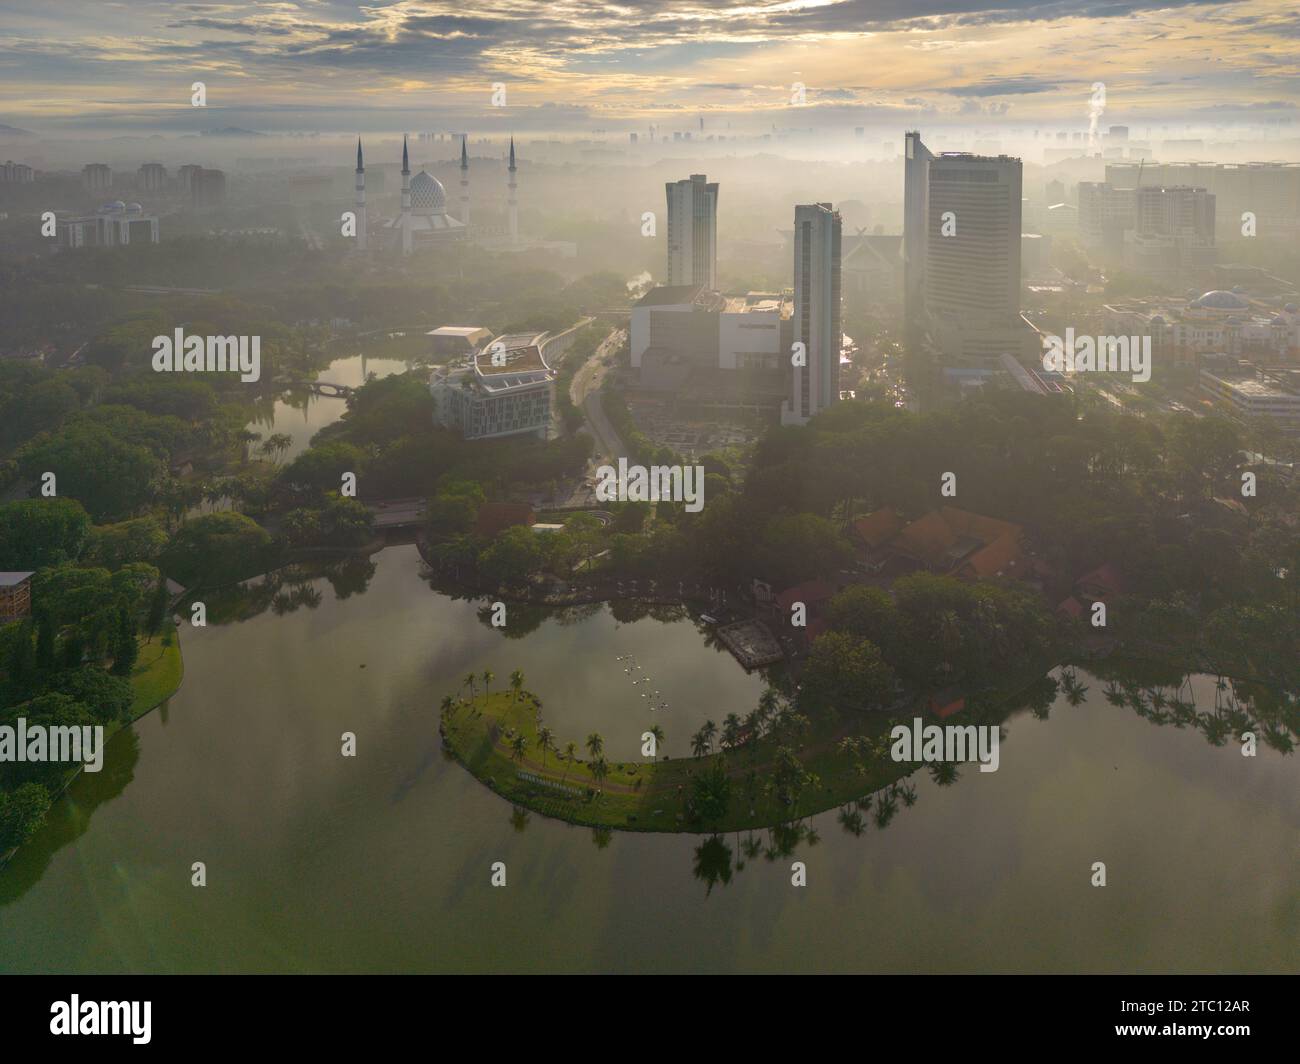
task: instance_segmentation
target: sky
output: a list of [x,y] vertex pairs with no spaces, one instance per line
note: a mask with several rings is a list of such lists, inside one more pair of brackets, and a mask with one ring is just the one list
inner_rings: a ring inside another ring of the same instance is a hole
[[[663,0],[406,0],[189,3],[130,0],[0,0],[0,123],[40,132],[179,133],[234,126],[264,131],[472,130],[617,131],[649,128],[748,131],[958,122],[1086,128],[1095,83],[1105,85],[1104,124],[1294,124],[1300,99],[1300,14],[1292,0],[1203,3],[1198,0]],[[191,85],[200,80],[206,87],[207,108],[191,106]]]

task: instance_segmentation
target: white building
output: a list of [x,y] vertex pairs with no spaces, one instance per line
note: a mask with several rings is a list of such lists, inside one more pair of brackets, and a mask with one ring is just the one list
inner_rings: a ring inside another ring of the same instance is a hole
[[33,168],[27,165],[11,161],[7,161],[0,166],[0,183],[13,183],[18,184],[34,182],[34,173]]
[[1209,370],[1202,370],[1200,374],[1200,386],[1208,393],[1231,404],[1241,416],[1249,418],[1267,418],[1277,421],[1285,428],[1300,429],[1300,395],[1259,377],[1233,378],[1220,376]]
[[480,439],[529,434],[545,439],[550,434],[553,390],[555,374],[546,363],[541,351],[544,334],[514,334],[499,337],[456,366],[438,367],[430,380],[430,392],[434,402],[434,421],[443,427],[459,430],[465,439]]
[[794,257],[793,342],[802,346],[801,364],[791,364],[791,390],[781,412],[782,424],[802,425],[821,410],[839,401],[839,371],[842,340],[841,317],[841,219],[828,202],[795,206]]
[[104,205],[93,215],[58,218],[56,225],[58,243],[61,247],[70,248],[97,246],[112,246],[159,242],[159,221],[156,215],[145,213],[141,205],[137,203],[126,204],[119,200]]
[[718,182],[708,183],[706,175],[694,174],[687,179],[666,183],[667,211],[667,285],[671,287],[685,285],[703,285],[710,289],[717,289],[717,254],[716,250]]

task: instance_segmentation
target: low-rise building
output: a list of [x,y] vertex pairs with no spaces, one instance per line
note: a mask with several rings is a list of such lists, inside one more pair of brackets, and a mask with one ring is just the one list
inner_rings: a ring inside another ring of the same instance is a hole
[[0,625],[30,616],[31,611],[31,577],[35,574],[31,571],[0,571]]
[[1215,397],[1229,403],[1240,416],[1248,418],[1267,418],[1275,421],[1285,428],[1300,429],[1300,392],[1284,384],[1281,375],[1273,374],[1236,378],[1223,376],[1207,369],[1200,372],[1201,389]]
[[435,369],[429,385],[434,404],[434,422],[442,426],[459,430],[465,439],[493,438],[519,434],[531,434],[544,439],[550,434],[555,374],[546,363],[540,348],[545,334],[514,334],[500,337],[479,349],[467,361]]

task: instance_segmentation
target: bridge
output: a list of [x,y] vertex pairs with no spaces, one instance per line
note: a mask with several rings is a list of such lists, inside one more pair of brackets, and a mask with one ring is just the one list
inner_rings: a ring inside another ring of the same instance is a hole
[[423,524],[425,517],[425,500],[421,498],[401,498],[378,501],[366,504],[374,517],[374,529],[387,529],[409,527]]
[[348,398],[352,396],[355,390],[353,387],[338,384],[330,382],[314,381],[307,385],[309,391],[324,396],[331,397]]

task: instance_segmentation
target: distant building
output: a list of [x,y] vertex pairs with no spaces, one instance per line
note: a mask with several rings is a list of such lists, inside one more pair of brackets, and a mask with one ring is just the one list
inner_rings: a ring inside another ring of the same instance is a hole
[[839,374],[842,339],[841,316],[842,279],[841,275],[842,233],[841,219],[828,202],[795,206],[794,247],[793,344],[802,344],[803,363],[790,365],[790,390],[781,412],[782,424],[803,425],[817,413],[839,401]]
[[[1291,241],[1300,235],[1300,164],[1279,162],[1213,163],[1194,162],[1161,164],[1144,161],[1140,164],[1130,162],[1109,164],[1105,168],[1105,182],[1120,187],[1154,186],[1159,187],[1190,187],[1202,189],[1215,200],[1214,228],[1217,239],[1239,238],[1242,234],[1243,214],[1249,212],[1255,217],[1255,233],[1258,240]],[[1167,151],[1172,142],[1166,141],[1164,146]]]
[[187,197],[191,194],[194,175],[202,171],[203,167],[196,164],[185,164],[178,168],[177,173],[177,182],[179,190]]
[[[450,215],[447,210],[447,196],[445,188],[437,178],[423,170],[411,178],[408,148],[404,137],[402,159],[402,183],[400,211],[398,215],[383,222],[382,229],[389,247],[406,255],[411,254],[416,246],[435,246],[446,242],[463,240],[467,231],[464,223]],[[358,169],[364,189],[364,174],[359,157]]]
[[31,612],[31,577],[35,574],[30,571],[9,571],[0,573],[0,625],[27,617]]
[[862,308],[868,308],[875,313],[901,305],[904,285],[903,235],[859,234],[842,236],[842,277],[843,295],[846,301],[853,300]]
[[667,211],[667,286],[702,285],[710,289],[717,289],[717,220],[718,182],[708,183],[706,175],[694,174],[687,179],[666,183]]
[[33,183],[34,179],[34,169],[27,165],[7,160],[0,168],[0,183],[15,184]]
[[[722,296],[700,283],[653,287],[633,307],[630,314],[630,365],[639,369],[644,353],[652,344],[652,323],[660,330],[671,327],[673,323],[660,320],[659,315],[668,314],[717,313],[722,307]],[[706,336],[711,326],[708,321],[696,326]],[[664,343],[662,330],[658,337],[660,344]]]
[[927,238],[929,167],[934,155],[922,142],[918,130],[905,133],[904,190],[904,230],[902,246],[904,322],[906,345],[912,349],[917,349],[926,330],[925,286],[925,265]]
[[226,194],[226,174],[221,170],[198,168],[191,175],[189,188],[192,207],[201,208],[219,206],[225,204]]
[[465,439],[480,439],[522,434],[531,434],[545,439],[550,433],[554,374],[543,358],[540,346],[544,334],[514,334],[500,337],[481,349],[464,364],[437,368],[430,380],[430,392],[434,402],[434,422],[442,426],[459,430]]
[[161,193],[166,188],[167,170],[161,163],[146,163],[141,165],[137,173],[137,187],[145,192]]
[[1240,416],[1250,418],[1266,418],[1277,422],[1286,429],[1300,429],[1300,392],[1293,387],[1283,387],[1279,379],[1262,376],[1235,379],[1217,375],[1209,370],[1201,370],[1200,385],[1205,392],[1230,403]]
[[1190,300],[1164,299],[1121,301],[1103,306],[1103,321],[1108,335],[1151,335],[1153,361],[1167,365],[1194,365],[1200,356],[1219,354],[1236,358],[1247,357],[1273,364],[1300,361],[1300,308],[1293,302],[1278,310],[1253,302],[1240,292],[1212,290]]
[[109,190],[113,185],[113,176],[111,168],[107,164],[93,163],[84,166],[82,172],[82,185],[85,190],[92,193]]
[[157,215],[146,213],[139,203],[126,204],[119,200],[104,205],[95,214],[60,218],[55,219],[58,245],[65,248],[121,245],[159,242],[159,220]]

